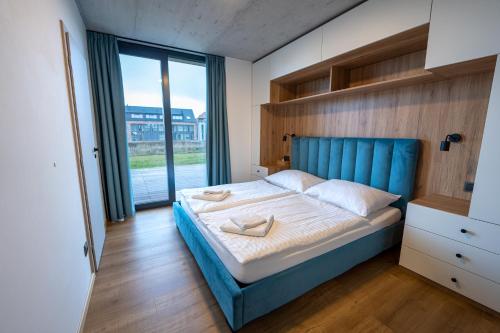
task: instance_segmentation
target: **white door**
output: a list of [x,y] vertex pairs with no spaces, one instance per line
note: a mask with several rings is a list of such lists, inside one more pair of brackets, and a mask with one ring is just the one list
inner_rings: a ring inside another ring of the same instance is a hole
[[92,239],[96,263],[96,268],[98,268],[103,248],[105,236],[105,215],[98,158],[99,156],[93,151],[96,146],[96,140],[93,111],[91,104],[90,88],[89,81],[87,63],[83,52],[72,42],[70,36],[70,45],[71,63],[75,97],[80,137],[81,149],[87,196],[90,223]]

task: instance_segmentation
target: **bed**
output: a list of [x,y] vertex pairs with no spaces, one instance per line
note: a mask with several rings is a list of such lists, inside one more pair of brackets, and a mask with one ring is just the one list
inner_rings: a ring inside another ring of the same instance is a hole
[[231,191],[230,197],[220,202],[198,200],[190,198],[193,194],[197,194],[209,188],[184,189],[180,191],[180,200],[182,207],[189,207],[192,213],[197,214],[217,211],[231,208],[243,205],[281,197],[293,194],[293,191],[282,188],[269,183],[263,180],[221,185],[209,187],[212,190],[227,190]]
[[[248,260],[243,250],[238,260],[249,265],[238,271],[238,267],[228,261],[219,240],[212,239],[204,228],[216,227],[219,220],[237,207],[232,207],[212,212],[195,214],[180,203],[174,203],[174,216],[178,228],[199,266],[232,329],[237,330],[247,323],[271,311],[366,260],[393,246],[401,241],[403,222],[401,218],[412,195],[419,145],[418,141],[413,139],[328,138],[308,137],[295,137],[292,141],[291,167],[328,179],[342,179],[369,185],[401,196],[400,200],[393,205],[399,213],[394,215],[394,207],[378,213],[392,215],[379,219],[371,216],[365,221],[356,221],[349,218],[340,230],[327,231],[329,238],[316,237],[313,246],[302,246],[300,251],[281,253],[276,260]],[[277,203],[285,205],[316,205],[301,194],[293,194],[274,198],[256,203],[247,203],[237,209],[268,209]],[[300,257],[298,262],[287,258]],[[324,245],[333,239],[335,244]],[[302,251],[313,247],[316,251]],[[212,222],[199,224],[203,220]]]

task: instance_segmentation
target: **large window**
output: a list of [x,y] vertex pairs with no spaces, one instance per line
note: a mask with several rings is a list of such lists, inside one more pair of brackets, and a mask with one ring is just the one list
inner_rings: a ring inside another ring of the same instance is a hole
[[206,175],[205,133],[206,127],[206,85],[205,58],[201,56],[191,55],[163,49],[123,42],[119,42],[121,64],[126,106],[125,113],[129,154],[129,162],[135,202],[138,208],[167,204],[175,200],[175,191],[186,188],[206,186],[207,182]]

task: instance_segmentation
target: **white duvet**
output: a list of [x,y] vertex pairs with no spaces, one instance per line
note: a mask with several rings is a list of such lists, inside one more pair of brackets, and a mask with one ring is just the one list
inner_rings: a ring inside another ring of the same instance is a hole
[[[199,214],[199,219],[217,243],[224,248],[241,264],[246,264],[273,255],[284,255],[304,249],[330,238],[337,236],[364,225],[369,225],[368,220],[338,207],[301,194],[295,194],[288,196],[232,208],[215,212]],[[241,214],[258,214],[262,216],[274,215],[274,224],[267,236],[259,238],[225,233],[220,230],[220,225],[226,222],[229,218]]]
[[[182,196],[181,200],[183,203],[188,205],[192,212],[196,214],[223,210],[246,204],[253,203],[289,195],[293,194],[294,192],[269,183],[263,180],[231,184],[221,185],[203,188],[189,189],[180,190]],[[216,190],[220,189],[225,190],[230,190],[231,194],[227,198],[222,201],[217,202],[194,199],[192,197],[193,195],[202,193],[206,189]]]

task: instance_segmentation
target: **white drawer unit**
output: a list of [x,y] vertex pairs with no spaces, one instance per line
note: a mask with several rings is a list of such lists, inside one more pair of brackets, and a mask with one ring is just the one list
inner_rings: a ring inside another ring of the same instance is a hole
[[400,265],[409,269],[478,302],[498,311],[500,310],[500,226],[472,219],[467,216],[470,203],[464,200],[450,198],[438,195],[433,195],[417,199],[408,204],[400,260]]
[[481,277],[427,255],[405,246],[403,246],[401,251],[400,264],[405,267],[456,292],[474,300],[495,310],[500,312],[500,285],[490,280]]
[[403,245],[463,269],[491,280],[500,284],[500,255],[499,255],[459,242],[407,225],[406,224],[403,239]]
[[427,207],[419,204],[409,203],[405,224],[421,229],[470,245],[498,254],[500,254],[500,226],[494,224],[472,219],[468,217],[433,208]]
[[264,166],[254,165],[252,167],[252,173],[255,177],[256,176],[263,178],[267,176],[269,171],[267,167]]

